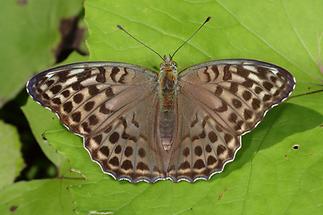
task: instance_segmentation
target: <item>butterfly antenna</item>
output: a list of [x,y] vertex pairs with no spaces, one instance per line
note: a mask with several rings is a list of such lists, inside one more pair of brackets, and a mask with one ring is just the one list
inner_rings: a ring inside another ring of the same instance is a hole
[[117,25],[117,29],[118,28],[124,32],[132,38],[147,48],[156,54],[163,60],[165,59],[156,51],[141,41],[132,35],[127,31],[120,25]]
[[207,17],[205,21],[200,25],[198,29],[194,31],[192,35],[179,46],[174,52],[171,56],[171,59],[173,59],[174,55],[189,41],[196,35],[199,31],[211,18],[210,16],[208,17]]

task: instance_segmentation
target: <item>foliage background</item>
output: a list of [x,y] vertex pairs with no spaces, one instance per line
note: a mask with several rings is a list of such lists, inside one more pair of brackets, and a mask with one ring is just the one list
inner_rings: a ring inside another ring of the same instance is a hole
[[[113,1],[109,0],[19,0],[13,1],[5,0],[0,10],[0,61],[2,65],[0,72],[0,214],[234,214],[320,214],[323,206],[323,95],[322,91],[323,69],[322,45],[323,25],[323,2],[318,0],[302,1],[275,0],[271,1],[197,0],[156,1],[142,0],[134,2],[126,0]],[[160,59],[116,29],[115,25],[120,24],[162,54],[171,52],[208,16],[212,16],[212,21],[175,57],[181,69],[210,59],[235,58],[251,58],[270,62],[283,66],[294,74],[297,80],[297,86],[292,98],[269,113],[261,124],[252,132],[243,137],[243,146],[235,161],[226,167],[224,172],[207,181],[202,181],[192,184],[182,182],[177,184],[167,181],[154,184],[119,182],[102,173],[97,165],[91,161],[83,147],[80,138],[66,131],[53,114],[29,99],[24,89],[25,82],[34,74],[55,64],[89,60],[122,61],[141,65],[154,69],[159,65]]]

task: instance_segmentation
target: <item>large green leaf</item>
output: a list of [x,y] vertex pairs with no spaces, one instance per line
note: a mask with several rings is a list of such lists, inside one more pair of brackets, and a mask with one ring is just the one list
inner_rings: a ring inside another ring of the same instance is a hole
[[20,150],[21,146],[17,130],[13,126],[3,123],[5,122],[0,121],[0,155],[1,159],[0,166],[0,189],[5,186],[11,184],[14,180],[16,176],[18,176],[24,165]]
[[15,0],[13,1],[2,1],[1,5],[0,22],[0,27],[1,31],[0,38],[0,59],[1,63],[0,74],[0,107],[7,101],[15,96],[24,87],[26,82],[32,74],[45,68],[51,65],[55,62],[55,51],[59,43],[61,38],[59,30],[61,19],[68,18],[78,15],[82,8],[82,0],[71,0],[67,1],[63,0]]
[[[154,184],[119,182],[102,173],[98,165],[90,161],[89,155],[83,148],[80,138],[68,132],[56,120],[50,120],[54,115],[44,111],[32,102],[28,102],[25,113],[32,126],[40,128],[34,133],[39,135],[46,130],[45,136],[49,143],[68,159],[73,172],[78,173],[78,177],[85,179],[83,183],[70,188],[75,202],[76,210],[82,214],[93,212],[112,212],[116,214],[287,214],[319,214],[322,210],[323,194],[319,191],[323,189],[323,172],[321,166],[323,159],[322,131],[323,111],[323,93],[295,97],[270,112],[258,128],[243,138],[243,147],[237,155],[236,160],[225,168],[224,172],[215,176],[210,180],[190,184],[185,182],[177,183],[166,181]],[[116,28],[115,24],[120,24],[162,54],[171,52],[209,15],[214,19],[187,45],[177,54],[176,59],[180,68],[212,59],[229,58],[254,58],[278,64],[289,70],[295,75],[298,82],[295,95],[319,88],[312,83],[320,84],[322,77],[320,71],[321,32],[323,32],[323,15],[321,15],[322,2],[312,0],[295,3],[284,1],[192,1],[138,1],[134,3],[124,0],[119,1],[94,0],[85,2],[86,20],[89,30],[88,46],[92,60],[100,60],[123,61],[137,64],[152,68],[159,65],[160,59]],[[39,127],[46,121],[51,125],[45,129]],[[43,121],[35,120],[38,116]]]
[[[70,163],[73,167],[72,171],[80,173],[78,177],[86,179],[83,184],[71,188],[78,211],[86,214],[90,211],[96,211],[115,212],[115,214],[128,214],[135,210],[139,214],[175,214],[182,211],[188,213],[199,211],[207,214],[215,211],[219,213],[230,214],[243,211],[249,214],[256,214],[260,211],[266,215],[268,210],[273,214],[282,214],[284,210],[292,214],[301,209],[318,214],[321,209],[320,203],[323,199],[323,195],[319,193],[322,188],[323,172],[321,167],[323,148],[320,144],[322,136],[322,129],[318,126],[323,120],[322,114],[313,110],[311,105],[307,106],[287,103],[270,112],[264,121],[256,130],[245,137],[242,151],[238,153],[235,162],[227,166],[222,174],[214,176],[210,181],[191,184],[184,182],[175,184],[171,182],[160,182],[150,185],[143,183],[134,185],[127,182],[118,182],[103,174],[97,164],[90,162],[90,158],[80,142],[80,138],[59,127],[55,130],[46,133],[46,138],[58,151],[68,158]],[[301,97],[290,100],[304,104],[314,100],[323,99],[323,95],[313,95],[306,97]],[[294,204],[296,200],[305,202],[301,204]],[[293,145],[299,145],[299,149],[293,149]],[[312,204],[307,204],[308,199],[312,199]],[[323,110],[323,104],[319,107]]]

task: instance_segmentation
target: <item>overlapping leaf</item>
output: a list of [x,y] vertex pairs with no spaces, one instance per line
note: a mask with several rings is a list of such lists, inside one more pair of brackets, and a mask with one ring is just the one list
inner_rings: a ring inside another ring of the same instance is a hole
[[60,42],[61,38],[59,30],[61,19],[70,18],[79,14],[82,7],[82,0],[72,0],[68,1],[60,0],[37,0],[33,1],[27,0],[15,0],[11,1],[2,2],[1,6],[0,21],[1,32],[0,37],[1,42],[0,47],[1,52],[0,57],[2,65],[0,71],[0,107],[9,100],[14,98],[21,89],[25,86],[25,82],[35,73],[40,70],[51,65],[55,62],[55,52]]
[[[2,64],[0,70],[0,107],[9,100],[14,98],[24,87],[28,79],[34,74],[55,63],[55,52],[61,39],[60,30],[61,19],[70,18],[79,15],[82,8],[82,0],[74,0],[70,1],[58,0],[43,0],[29,1],[15,0],[1,3],[0,24],[1,31],[0,38],[1,41],[0,46],[0,59]],[[54,151],[42,144],[40,146],[47,156],[57,165],[62,162],[60,157],[55,155]]]
[[16,176],[18,176],[24,165],[20,150],[21,146],[17,130],[12,126],[0,121],[0,156],[2,160],[0,164],[0,189],[5,186],[12,184]]

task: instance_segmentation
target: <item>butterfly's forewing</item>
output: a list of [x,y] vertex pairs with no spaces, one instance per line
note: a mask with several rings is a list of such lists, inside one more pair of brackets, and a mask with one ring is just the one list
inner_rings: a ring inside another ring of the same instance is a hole
[[289,96],[293,89],[295,84],[293,76],[283,69],[274,65],[262,62],[250,60],[227,60],[223,61],[214,61],[194,66],[183,71],[179,77],[178,112],[179,120],[178,118],[179,133],[177,143],[174,147],[172,156],[169,167],[169,176],[175,180],[185,179],[189,181],[193,181],[199,178],[209,178],[212,174],[222,171],[225,164],[234,159],[235,154],[241,145],[240,136],[254,128],[260,122],[267,111],[273,106],[281,102]]
[[93,160],[97,161],[104,171],[119,179],[127,179],[131,181],[154,181],[164,176],[160,153],[160,148],[157,144],[153,125],[156,117],[156,110],[158,103],[156,85],[157,75],[140,67],[128,64],[100,62],[72,64],[48,70],[35,76],[28,82],[27,87],[29,94],[42,105],[49,108],[57,114],[64,125],[69,129],[83,137],[85,146],[88,150]]

